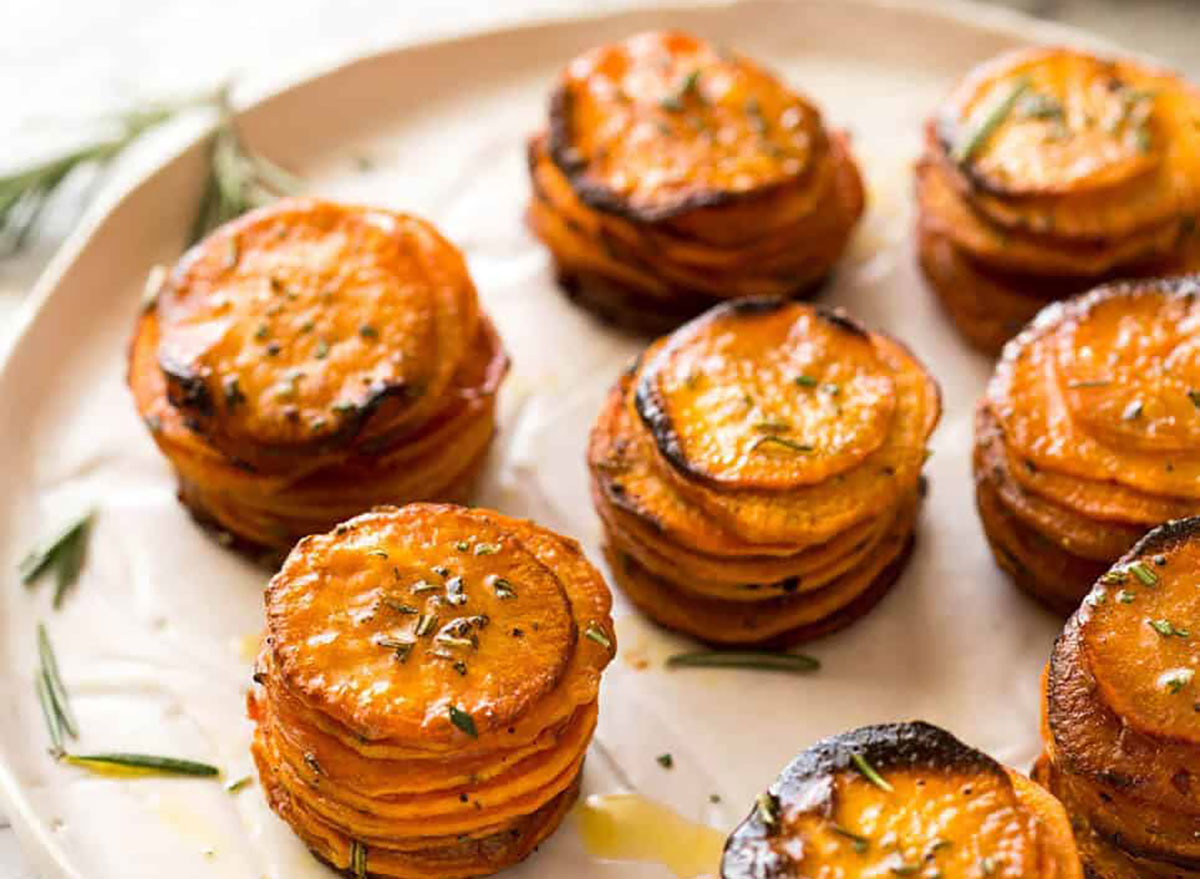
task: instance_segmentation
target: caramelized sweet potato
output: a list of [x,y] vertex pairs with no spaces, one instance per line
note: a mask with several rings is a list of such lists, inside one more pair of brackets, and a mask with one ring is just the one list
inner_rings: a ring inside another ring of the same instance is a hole
[[681,32],[652,32],[597,48],[574,59],[562,74],[551,98],[548,131],[529,140],[529,165],[533,188],[529,222],[553,253],[561,282],[584,302],[619,320],[658,324],[694,314],[717,300],[746,295],[800,295],[812,289],[832,268],[863,208],[863,187],[843,135],[827,132],[815,107],[751,61]]
[[300,542],[267,590],[267,631],[248,708],[256,724],[253,752],[270,804],[317,855],[344,870],[365,858],[367,873],[379,877],[456,879],[490,873],[523,858],[558,825],[576,795],[582,762],[595,727],[599,675],[615,653],[608,589],[574,543],[533,525],[482,510],[419,504],[400,509],[383,507]]
[[799,755],[783,772],[729,839],[722,864],[722,879],[780,879],[805,876],[871,877],[889,875],[995,876],[1028,879],[1081,879],[1082,869],[1065,811],[1055,799],[1032,783],[934,726],[916,722],[863,728],[826,739]]

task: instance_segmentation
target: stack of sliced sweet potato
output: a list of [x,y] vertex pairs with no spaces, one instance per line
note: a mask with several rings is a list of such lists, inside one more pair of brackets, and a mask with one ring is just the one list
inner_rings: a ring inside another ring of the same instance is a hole
[[1046,752],[1034,776],[1058,795],[1073,818],[1082,855],[1090,874],[1108,879],[1200,877],[1200,804],[1195,793],[1200,762],[1200,682],[1197,675],[1196,621],[1200,619],[1200,518],[1173,521],[1152,531],[1101,578],[1059,637],[1046,673],[1043,734]]
[[803,295],[829,275],[863,209],[862,185],[844,134],[827,132],[818,109],[754,63],[682,32],[653,32],[592,50],[569,63],[551,100],[548,130],[530,140],[529,161],[534,192],[528,216],[533,229],[552,252],[562,286],[580,301],[614,321],[652,331],[668,330],[718,301],[743,295]]
[[975,345],[993,354],[1048,302],[1074,295],[1112,278],[1168,275],[1200,268],[1200,241],[1196,222],[1200,207],[1200,92],[1174,74],[1127,59],[1110,60],[1070,49],[1034,49],[1002,56],[971,74],[927,127],[926,147],[917,169],[919,259],[932,286],[961,332]]
[[534,525],[487,511],[416,503],[402,509],[380,508],[299,543],[266,591],[267,629],[248,706],[256,727],[252,751],[268,802],[317,856],[352,875],[406,879],[454,879],[491,874],[524,858],[558,826],[576,798],[583,761],[596,724],[599,675],[615,654],[608,588],[574,542]]
[[987,535],[998,562],[1020,586],[1064,613],[1072,611],[1097,577],[1150,528],[1169,519],[1200,512],[1200,280],[1185,277],[1164,281],[1141,281],[1104,287],[1076,300],[1048,307],[1030,327],[1008,345],[978,411],[974,461],[978,504]]
[[927,441],[941,411],[937,385],[912,355],[891,338],[862,329],[844,315],[778,299],[759,298],[721,305],[652,345],[612,390],[592,432],[589,455],[594,501],[605,526],[607,550],[616,581],[635,604],[660,623],[718,645],[796,642],[843,626],[871,608],[895,580],[911,545]]

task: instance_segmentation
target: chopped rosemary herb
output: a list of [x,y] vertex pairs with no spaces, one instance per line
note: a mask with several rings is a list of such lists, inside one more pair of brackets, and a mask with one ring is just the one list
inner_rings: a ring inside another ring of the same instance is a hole
[[313,753],[309,752],[305,752],[303,755],[303,759],[305,763],[314,774],[319,776],[325,774],[324,770]]
[[63,729],[61,716],[56,709],[45,675],[40,673],[35,676],[35,686],[51,743],[51,753],[58,755],[64,752]]
[[1178,668],[1166,672],[1159,677],[1158,683],[1168,694],[1173,695],[1178,693],[1194,679],[1195,671],[1190,668]]
[[791,425],[786,422],[778,420],[768,420],[755,423],[753,426],[756,431],[776,433],[785,433],[791,430]]
[[232,794],[240,791],[250,785],[253,781],[253,776],[247,775],[231,781],[225,785],[225,790]]
[[465,540],[460,540],[455,543],[455,549],[461,552],[465,552],[470,549],[470,545],[469,541]]
[[448,710],[450,722],[461,731],[472,738],[478,738],[478,732],[473,716],[454,705],[450,705]]
[[801,387],[816,387],[819,383],[815,377],[805,374],[801,374],[794,379],[794,384]]
[[1160,636],[1167,638],[1174,636],[1186,639],[1190,637],[1190,630],[1185,628],[1180,628],[1176,626],[1167,619],[1156,619],[1146,621]]
[[1127,568],[1145,587],[1153,587],[1157,585],[1159,581],[1158,575],[1144,562],[1140,560],[1137,560],[1127,566]]
[[435,614],[422,614],[419,618],[414,629],[414,634],[418,637],[423,637],[429,634],[437,624],[439,617]]
[[894,789],[892,785],[884,779],[866,759],[859,752],[851,752],[850,758],[856,769],[872,784],[886,792],[892,792]]
[[1200,409],[1200,389],[1191,389],[1187,391],[1187,396],[1195,408]]
[[388,559],[389,555],[387,551],[381,548],[373,548],[367,551],[367,555]]
[[352,871],[355,879],[367,879],[367,863],[368,851],[366,845],[356,840],[352,840],[350,850],[350,862],[348,866]]
[[129,769],[147,773],[204,777],[211,777],[219,775],[219,769],[213,765],[185,759],[143,754],[114,752],[82,755],[62,754],[61,759],[69,764],[94,770],[117,769]]
[[381,601],[382,604],[398,613],[405,615],[416,615],[420,612],[418,608],[412,605],[397,601],[391,598],[383,598]]
[[804,453],[813,453],[814,447],[808,444],[800,443],[779,435],[771,434],[757,439],[751,447],[751,451],[756,451],[764,445],[776,444],[797,452]]
[[672,769],[674,765],[673,755],[669,753],[662,753],[655,758],[657,763],[664,769]]
[[1023,77],[1011,85],[1008,91],[1000,98],[991,103],[965,139],[959,139],[953,148],[951,157],[958,165],[969,162],[1007,118],[1017,103],[1031,86],[1029,77]]
[[489,555],[498,553],[501,548],[499,544],[489,543],[478,543],[474,549],[474,555],[479,556]]
[[517,594],[513,588],[511,582],[502,577],[495,577],[491,583],[492,588],[497,598],[503,600],[516,598]]
[[908,876],[917,875],[921,869],[920,865],[903,863],[897,865],[893,865],[888,869],[893,875],[904,876]]
[[851,841],[855,852],[859,854],[864,854],[869,850],[870,842],[868,838],[860,834],[858,834],[838,824],[834,824],[830,826],[834,833],[843,837]]
[[606,649],[611,651],[613,647],[613,643],[611,639],[602,627],[594,622],[590,622],[585,631],[585,637],[593,641]]
[[410,588],[410,592],[415,595],[431,591],[435,591],[441,588],[441,586],[437,584],[433,584],[423,579],[418,581]]
[[359,334],[365,339],[373,340],[378,338],[379,334],[377,329],[372,325],[368,324],[364,324],[359,327]]
[[1127,589],[1121,589],[1116,594],[1117,601],[1123,604],[1131,604],[1135,599],[1135,594]]
[[804,673],[816,671],[821,667],[820,661],[805,654],[762,651],[697,651],[673,655],[666,660],[666,665],[671,668],[692,667],[737,668]]
[[67,592],[77,581],[82,569],[86,554],[87,541],[95,511],[90,510],[71,520],[52,537],[28,553],[20,562],[18,568],[22,583],[32,585],[45,573],[52,570],[55,575],[55,588],[52,604],[55,609],[60,608]]
[[778,798],[769,791],[763,791],[756,799],[756,813],[762,823],[769,828],[775,828],[779,821],[779,814],[780,804]]

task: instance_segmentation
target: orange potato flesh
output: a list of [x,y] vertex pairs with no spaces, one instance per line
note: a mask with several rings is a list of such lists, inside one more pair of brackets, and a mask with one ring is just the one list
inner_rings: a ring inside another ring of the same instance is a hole
[[248,707],[257,727],[252,751],[270,804],[320,857],[344,869],[365,849],[369,874],[390,877],[464,877],[487,874],[521,860],[558,825],[577,792],[579,772],[596,723],[599,674],[615,652],[608,590],[574,543],[530,524],[480,510],[417,503],[401,509],[381,508],[298,544],[267,590],[267,630]]
[[168,378],[168,394],[174,404],[196,419],[215,447],[265,469],[286,469],[288,453],[350,434],[362,438],[425,418],[434,410],[476,333],[476,296],[461,255],[429,225],[413,217],[380,210],[309,200],[287,200],[222,227],[190,252],[172,274],[154,304],[159,326],[158,361]]
[[[1190,359],[1190,342],[1179,329],[1191,325],[1199,311],[1196,281],[1184,279],[1111,285],[1070,303],[1048,307],[1028,330],[1008,346],[987,392],[988,405],[998,420],[1013,453],[1041,468],[1096,482],[1113,482],[1141,493],[1200,501],[1200,448],[1183,448],[1177,439],[1167,438],[1173,449],[1167,454],[1145,448],[1162,440],[1160,426],[1153,422],[1157,439],[1147,428],[1147,419],[1169,419],[1175,432],[1191,430],[1174,419],[1200,419],[1200,407],[1193,406],[1190,414],[1172,398],[1176,392],[1191,406],[1190,396],[1170,379],[1160,379],[1163,360],[1176,365],[1185,379],[1196,368]],[[1124,359],[1140,365],[1138,405],[1116,416],[1131,423],[1120,428],[1121,433],[1140,429],[1141,443],[1111,442],[1114,400],[1123,392],[1105,371],[1125,368]],[[1156,349],[1152,340],[1149,347],[1160,368],[1147,374],[1147,340],[1122,332],[1127,326],[1162,342]],[[1084,339],[1117,342],[1104,351],[1071,342]],[[1104,430],[1096,430],[1096,408],[1106,413]],[[1127,306],[1140,317],[1123,317]]]
[[[659,452],[690,477],[724,486],[779,491],[823,482],[854,467],[881,447],[890,431],[896,404],[895,386],[890,365],[881,358],[868,334],[848,329],[811,308],[771,309],[712,313],[682,329],[642,367],[636,389],[639,413],[657,441]],[[774,437],[803,447],[802,451],[768,441]]]
[[1200,565],[1200,537],[1149,542],[1122,559],[1108,579],[1120,582],[1121,587],[1136,594],[1134,603],[1106,602],[1094,607],[1082,628],[1082,642],[1087,664],[1098,685],[1102,699],[1130,726],[1146,734],[1200,745],[1200,732],[1196,720],[1197,685],[1191,682],[1200,660],[1191,628],[1200,617],[1200,591],[1195,588]]
[[1081,879],[1082,869],[1069,822],[1061,804],[1034,783],[928,724],[916,722],[863,728],[826,739],[796,757],[729,840],[724,856],[722,879],[854,879],[897,875],[1034,879]]
[[822,147],[822,129],[818,112],[773,77],[744,58],[725,55],[697,38],[678,32],[645,33],[586,53],[572,61],[564,73],[557,93],[552,147],[560,164],[566,164],[585,194],[592,188],[616,195],[635,211],[670,212],[713,193],[755,190],[794,180],[808,170],[813,152]]

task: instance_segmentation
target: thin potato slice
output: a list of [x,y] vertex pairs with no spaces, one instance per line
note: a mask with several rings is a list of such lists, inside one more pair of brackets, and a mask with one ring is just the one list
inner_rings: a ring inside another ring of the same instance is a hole
[[1133,603],[1104,601],[1091,607],[1081,622],[1081,648],[1085,665],[1095,679],[1100,698],[1129,726],[1151,737],[1200,745],[1200,734],[1194,705],[1200,684],[1194,681],[1200,657],[1193,640],[1194,622],[1200,619],[1200,592],[1195,586],[1200,566],[1200,519],[1172,521],[1148,534],[1101,580],[1137,594]]
[[[1120,331],[1102,327],[1105,320],[1123,324],[1120,302],[1132,305],[1145,296],[1158,303],[1160,316],[1157,332],[1179,340],[1178,366],[1186,377],[1195,367],[1187,355],[1188,345],[1171,328],[1181,307],[1192,315],[1199,286],[1193,278],[1111,284],[1073,302],[1047,307],[1027,330],[1009,344],[988,389],[987,399],[1013,453],[1037,467],[1095,482],[1114,482],[1145,494],[1200,501],[1200,448],[1179,448],[1167,454],[1113,444],[1089,431],[1079,417],[1085,398],[1083,392],[1104,392],[1110,377],[1099,371],[1123,366],[1119,361],[1130,355],[1142,356],[1142,347],[1127,340],[1110,350],[1067,349],[1068,366],[1073,377],[1064,376],[1061,338],[1096,320],[1099,326],[1084,331],[1100,334],[1099,338],[1121,339]],[[1138,380],[1143,392],[1140,406],[1127,410],[1128,421],[1139,421],[1147,409],[1200,419],[1200,406],[1187,413],[1172,400],[1148,395],[1175,390],[1190,404],[1190,395],[1174,386],[1172,381],[1154,383],[1152,375]],[[1080,387],[1086,369],[1090,387]],[[1111,300],[1118,308],[1098,308]]]
[[722,54],[703,41],[678,31],[641,34],[582,55],[569,64],[551,101],[550,152],[577,192],[593,207],[651,221],[698,207],[723,202],[796,180],[809,171],[824,145],[823,130],[817,110],[746,58]]
[[635,387],[636,409],[661,454],[687,478],[729,488],[780,491],[818,484],[854,468],[883,445],[893,426],[897,392],[890,364],[882,357],[871,336],[843,318],[810,307],[773,300],[745,300],[715,309],[678,331],[641,367]]
[[854,879],[891,875],[993,876],[1020,879],[1082,879],[1082,869],[1066,814],[1060,804],[1034,784],[936,727],[917,722],[860,728],[819,742],[793,760],[729,839],[722,864],[722,879],[779,879],[783,877],[836,876]]
[[310,455],[419,420],[435,410],[475,334],[477,311],[475,292],[460,254],[429,225],[415,218],[386,211],[308,200],[288,200],[224,226],[187,254],[156,299],[159,332],[158,363],[168,381],[168,397],[220,451],[264,470],[287,471],[295,454]]

